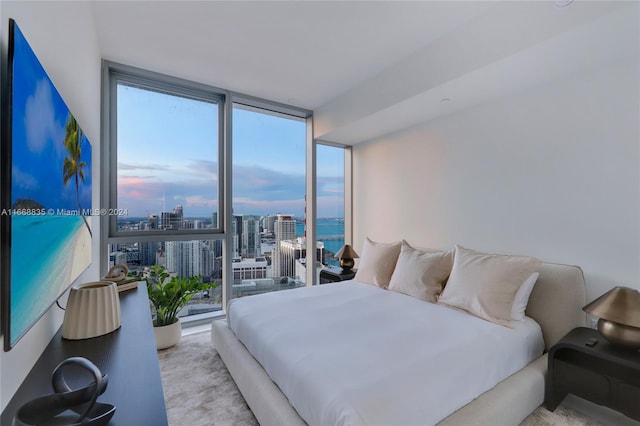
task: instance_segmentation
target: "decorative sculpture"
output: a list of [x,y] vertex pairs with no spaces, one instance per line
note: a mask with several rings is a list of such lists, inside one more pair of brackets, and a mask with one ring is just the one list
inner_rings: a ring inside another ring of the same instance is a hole
[[[107,425],[117,409],[114,405],[97,402],[97,398],[105,391],[108,381],[108,376],[102,374],[98,368],[88,359],[80,357],[72,357],[64,360],[55,368],[52,374],[52,386],[55,393],[36,398],[24,404],[18,409],[13,421],[13,426],[69,426],[84,425],[98,426]],[[85,369],[93,376],[94,381],[84,388],[71,390],[67,384],[62,372],[65,365],[76,365]]]

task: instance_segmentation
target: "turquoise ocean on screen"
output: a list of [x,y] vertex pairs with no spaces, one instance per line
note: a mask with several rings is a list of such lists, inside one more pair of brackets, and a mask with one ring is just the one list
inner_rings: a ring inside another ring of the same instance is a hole
[[11,326],[12,336],[20,335],[40,316],[44,313],[49,306],[43,306],[39,304],[55,301],[69,284],[71,279],[71,273],[76,241],[80,232],[86,232],[81,216],[59,216],[55,215],[31,216],[12,216],[12,235],[21,237],[12,239],[11,256],[11,280],[13,284],[11,294],[11,309],[14,314]]

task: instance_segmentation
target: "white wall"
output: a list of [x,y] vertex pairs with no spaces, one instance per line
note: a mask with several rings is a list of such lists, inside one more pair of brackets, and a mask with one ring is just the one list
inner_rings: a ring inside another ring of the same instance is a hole
[[457,243],[479,250],[532,255],[546,261],[580,265],[585,272],[588,300],[617,285],[640,288],[640,89],[638,60],[610,65],[428,122],[394,134],[354,146],[354,243],[357,251],[366,236],[379,241],[404,239],[416,245],[447,249]]
[[[93,17],[89,5],[83,2],[18,2],[3,0],[0,4],[2,55],[4,62],[7,54],[8,18],[14,18],[28,41],[92,144],[93,206],[99,206],[100,118],[100,79],[101,57],[94,28]],[[26,375],[60,326],[64,313],[54,305],[10,352],[0,352],[0,408],[5,407]],[[93,281],[99,277],[98,264],[98,251],[99,220],[95,219],[93,224],[92,265],[79,277],[78,282]],[[66,295],[60,304],[66,304]]]

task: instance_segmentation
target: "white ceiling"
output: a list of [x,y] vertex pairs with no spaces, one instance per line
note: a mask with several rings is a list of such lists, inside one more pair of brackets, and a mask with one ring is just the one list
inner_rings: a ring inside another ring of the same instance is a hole
[[227,89],[312,110],[316,108],[464,22],[490,4],[481,2],[327,2],[159,1],[125,2],[107,1],[92,3],[99,42],[104,58],[210,84]]
[[[567,35],[556,27],[567,26],[567,32],[616,8],[609,4],[572,21],[553,23],[551,30],[545,21],[535,22],[521,35],[518,20],[531,13],[512,2],[458,1],[378,1],[374,2],[310,1],[233,1],[96,1],[91,3],[102,58],[324,113],[341,112],[350,101],[366,103],[361,90],[382,91],[382,105],[344,120],[333,120],[320,135],[323,139],[352,144],[413,124],[416,120],[428,118],[485,100],[505,92],[505,85],[498,84],[506,75],[527,75],[531,64],[547,58],[539,45],[547,43],[555,61],[567,61],[567,67],[557,63],[548,71],[555,74],[586,65],[571,56],[565,59],[566,49],[574,49],[570,43],[561,49],[549,40]],[[457,58],[472,58],[479,48],[474,43],[479,34],[474,28],[482,33],[500,29],[480,63],[442,70],[437,63],[429,63],[430,55],[443,45],[453,46]],[[427,86],[419,81],[407,81],[407,94],[388,100],[384,97],[404,83],[401,74],[381,79],[399,65],[415,63],[419,58],[428,81],[429,65],[440,78]],[[543,19],[558,20],[579,2],[560,9],[550,1],[544,1]],[[427,106],[444,97],[463,97],[467,94],[470,98],[438,110]],[[533,84],[530,78],[519,78],[507,85],[509,92]],[[394,81],[385,87],[376,87],[376,81]],[[428,115],[416,116],[416,107]],[[536,67],[537,76],[547,71]]]

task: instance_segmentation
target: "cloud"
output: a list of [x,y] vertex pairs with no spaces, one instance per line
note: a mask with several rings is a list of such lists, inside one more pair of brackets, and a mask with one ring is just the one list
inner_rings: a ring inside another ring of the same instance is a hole
[[[163,191],[161,184],[151,178],[135,176],[118,176],[118,200],[129,199],[137,201],[139,203],[143,203],[147,200],[152,199],[161,199]],[[130,206],[119,205],[120,208],[128,207]]]
[[189,164],[188,168],[191,172],[195,172],[199,175],[205,174],[210,176],[214,176],[217,180],[218,170],[218,166],[217,162],[213,161],[201,160],[195,160]]
[[[190,173],[180,180],[160,180],[161,172],[158,176],[136,175],[134,164],[127,164],[120,171],[127,170],[127,175],[118,175],[118,208],[129,208],[129,216],[145,216],[150,212],[158,214],[164,209],[169,212],[177,205],[183,205],[186,217],[208,216],[217,209],[217,181],[214,177],[217,172],[217,163],[199,160],[190,163]],[[233,209],[236,214],[273,214],[279,212],[300,216],[304,214],[306,188],[304,175],[271,170],[259,165],[235,165],[233,173]],[[344,211],[343,193],[344,179],[339,177],[318,177],[318,217],[330,216],[331,217],[342,216]],[[145,169],[153,169],[145,165]]]
[[344,177],[340,176],[329,176],[331,177],[323,176],[317,176],[317,190],[319,195],[324,194],[344,194]]
[[320,196],[319,194],[316,201],[317,217],[344,217],[344,197],[337,197],[332,195],[328,196]]
[[235,214],[255,214],[259,215],[280,213],[291,214],[298,216],[302,216],[304,213],[304,198],[300,199],[287,199],[261,200],[250,198],[234,197],[233,202],[233,209]]
[[217,183],[210,177],[199,179],[192,179],[184,181],[161,181],[155,177],[128,175],[124,176],[120,175],[118,179],[118,207],[129,210],[129,216],[145,216],[148,212],[158,214],[164,211],[170,211],[177,205],[183,205],[186,216],[195,216],[210,215],[217,204]]
[[274,170],[267,169],[260,166],[243,166],[235,165],[233,173],[233,178],[234,194],[240,197],[275,200],[296,199],[304,199],[306,189],[305,184],[305,176],[303,175],[285,173]]
[[35,93],[27,98],[25,109],[25,114],[24,121],[26,133],[27,144],[31,152],[38,153],[42,152],[48,142],[58,143],[62,143],[64,136],[64,125],[56,121],[55,116],[55,110],[53,104],[51,85],[45,78],[37,82]]
[[38,189],[38,180],[32,175],[28,173],[21,170],[17,165],[13,165],[12,170],[12,183],[15,187],[27,190]]
[[170,167],[166,165],[155,164],[147,165],[135,164],[131,164],[119,162],[117,167],[119,171],[126,170],[126,171],[145,170],[149,170],[166,171],[170,169]]
[[217,205],[217,200],[215,199],[207,198],[200,195],[196,195],[194,196],[187,196],[184,198],[186,202],[186,207],[213,207]]
[[[184,194],[191,194],[191,187],[201,187],[208,191],[210,196],[210,190],[212,186],[217,189],[217,163],[212,161],[200,160],[195,160],[186,164],[173,163],[167,164],[154,163],[150,164],[139,163],[123,162],[118,163],[118,185],[140,185],[144,180],[150,189],[154,185],[159,188],[163,188],[175,185],[187,188]],[[181,199],[185,196],[180,194]]]

